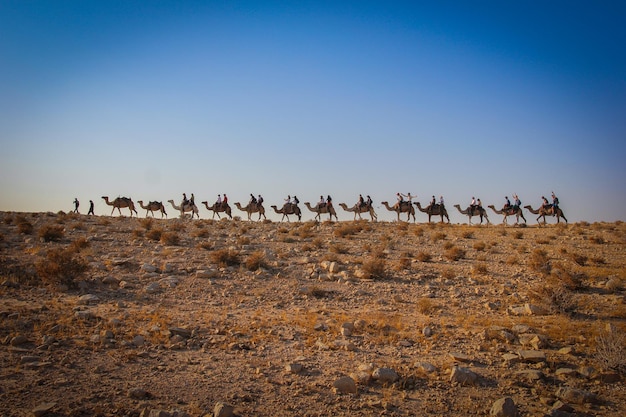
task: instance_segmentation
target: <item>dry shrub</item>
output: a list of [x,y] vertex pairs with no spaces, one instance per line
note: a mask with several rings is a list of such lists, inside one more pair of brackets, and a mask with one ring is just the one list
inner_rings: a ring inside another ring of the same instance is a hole
[[209,241],[206,241],[198,243],[197,247],[203,249],[208,250],[212,250],[214,247],[213,243]]
[[184,232],[186,230],[186,226],[183,222],[177,221],[175,221],[169,225],[169,229],[172,231],[180,232]]
[[417,255],[416,258],[418,261],[423,262],[430,262],[432,258],[432,255],[424,251],[420,251]]
[[513,238],[516,239],[522,239],[523,237],[523,233],[520,231],[515,231],[513,235]]
[[161,237],[163,233],[163,230],[159,228],[155,228],[155,229],[148,230],[145,235],[148,239],[155,241],[160,241]]
[[34,228],[32,224],[25,217],[20,215],[21,216],[16,216],[16,217],[15,221],[17,225],[18,231],[21,234],[25,234],[29,235],[33,233]]
[[424,230],[423,228],[418,226],[413,229],[413,233],[416,237],[420,237],[424,235]]
[[144,218],[139,220],[139,224],[146,230],[150,230],[152,227],[154,222],[152,218]]
[[588,260],[588,257],[585,255],[573,253],[572,252],[569,256],[572,261],[581,266],[585,266]]
[[431,240],[432,242],[436,242],[440,240],[444,240],[446,238],[446,234],[442,232],[436,232],[438,233],[433,233],[431,236]]
[[483,262],[478,262],[474,264],[473,264],[471,269],[471,273],[474,275],[486,275],[488,271],[487,264]]
[[446,251],[447,250],[455,246],[456,245],[452,242],[449,241],[445,242],[444,241],[443,247]]
[[70,244],[69,249],[76,253],[80,252],[81,250],[89,247],[90,243],[87,239],[83,237],[79,237],[79,238],[75,240]]
[[574,292],[569,289],[565,282],[555,275],[549,275],[531,289],[529,296],[532,301],[537,303],[552,313],[556,313],[570,315],[576,311],[577,307],[576,298]]
[[261,250],[259,250],[252,253],[246,258],[245,263],[246,268],[250,271],[255,271],[261,268],[268,269],[268,264],[265,252]]
[[204,225],[198,226],[198,229],[193,232],[192,235],[193,236],[199,238],[208,238],[210,234],[208,230],[208,229],[205,228]]
[[605,243],[605,239],[601,236],[595,235],[597,236],[593,236],[589,237],[589,240],[594,243],[599,244],[603,244]]
[[482,251],[486,248],[486,244],[482,241],[478,241],[474,243],[473,248],[477,251]]
[[35,266],[37,273],[41,278],[44,283],[55,285],[64,285],[68,287],[74,287],[76,283],[76,279],[82,275],[88,268],[88,264],[81,258],[77,256],[75,252],[70,249],[52,249],[47,252],[45,259],[41,259],[36,262]]
[[165,232],[161,234],[160,241],[162,244],[170,246],[176,246],[180,244],[180,238],[178,234],[174,232]]
[[386,276],[386,261],[382,258],[376,256],[372,256],[364,262],[362,266],[363,276],[364,279],[384,279]]
[[224,248],[211,252],[210,257],[211,261],[219,266],[223,267],[230,266],[235,266],[241,263],[240,257],[240,253],[236,250]]
[[395,263],[394,267],[394,271],[401,271],[405,270],[410,269],[411,265],[411,261],[410,257],[404,256],[403,256]]
[[474,235],[473,231],[469,230],[466,230],[461,233],[461,236],[466,239],[471,239],[475,236]]
[[323,247],[324,243],[323,239],[319,238],[321,237],[316,237],[311,241],[311,245],[316,248],[319,249]]
[[57,225],[52,225],[46,224],[41,227],[38,232],[38,236],[46,242],[60,241],[64,235],[64,230],[63,226]]
[[349,247],[340,243],[341,242],[337,242],[337,243],[332,244],[329,249],[331,253],[341,254],[345,254],[349,253]]
[[449,260],[452,261],[456,261],[464,258],[465,256],[465,251],[462,249],[456,246],[452,246],[444,251],[444,257]]
[[582,285],[582,281],[585,276],[582,274],[575,273],[565,267],[562,263],[557,262],[552,264],[551,270],[550,274],[552,278],[557,280],[569,290],[573,291],[581,289]]
[[455,278],[456,274],[454,268],[450,267],[445,267],[441,272],[442,279],[443,278],[447,279],[451,279]]
[[251,241],[251,239],[247,236],[242,236],[240,235],[237,239],[237,243],[240,245],[249,245]]
[[626,371],[626,334],[613,328],[600,334],[596,339],[596,353],[595,358],[601,369],[617,371],[625,375]]
[[528,266],[533,270],[542,274],[546,275],[550,273],[551,269],[551,265],[546,251],[542,249],[536,248],[531,254],[528,261]]
[[349,223],[344,223],[335,229],[333,233],[337,237],[345,237],[354,235],[362,231],[362,225],[358,222],[351,222]]
[[508,265],[517,265],[519,262],[518,257],[514,255],[510,255],[506,260],[505,263]]
[[423,297],[418,300],[416,304],[417,311],[422,314],[427,315],[433,313],[437,310],[438,306],[431,298],[425,298]]

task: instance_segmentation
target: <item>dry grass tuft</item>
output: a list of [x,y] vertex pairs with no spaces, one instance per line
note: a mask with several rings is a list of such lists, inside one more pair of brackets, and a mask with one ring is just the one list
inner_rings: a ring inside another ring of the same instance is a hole
[[545,275],[549,274],[551,270],[551,265],[546,251],[542,249],[536,248],[530,255],[528,261],[528,265],[533,271],[538,272]]
[[452,261],[456,261],[464,258],[465,256],[465,251],[462,249],[456,246],[452,246],[444,251],[444,257],[449,260]]
[[160,241],[163,244],[169,246],[176,246],[180,244],[180,238],[178,234],[174,232],[171,232],[167,231],[169,232],[164,232],[161,234]]
[[346,237],[355,235],[362,231],[362,225],[358,222],[351,222],[342,224],[334,230],[334,235],[337,237]]
[[79,257],[70,249],[52,249],[47,252],[45,259],[41,259],[35,263],[36,272],[41,278],[44,283],[54,285],[63,285],[69,288],[75,287],[77,278],[81,276],[88,268],[88,264],[83,259]]
[[160,241],[161,237],[163,233],[163,230],[159,228],[154,228],[156,229],[151,229],[146,232],[145,236],[149,239],[155,241]]
[[473,244],[473,248],[477,251],[484,251],[486,247],[486,244],[482,241],[478,241]]
[[32,224],[24,216],[20,215],[18,215],[15,219],[15,223],[17,224],[18,232],[21,234],[25,234],[29,235],[33,233],[34,228]]
[[41,227],[38,232],[39,238],[46,242],[56,242],[61,240],[64,236],[64,227],[59,225],[52,225],[46,224]]
[[373,255],[363,263],[362,267],[363,275],[363,279],[382,279],[386,278],[386,262],[383,258]]
[[613,329],[604,332],[596,338],[596,349],[595,360],[603,370],[612,370],[617,371],[623,374],[626,374],[626,335],[624,332]]
[[417,255],[416,258],[418,261],[423,262],[430,262],[432,258],[432,256],[431,254],[424,251],[420,251]]
[[440,240],[444,240],[447,236],[445,233],[441,232],[436,232],[431,235],[431,240],[432,242],[436,242]]
[[416,304],[417,311],[422,314],[427,315],[434,313],[438,308],[439,307],[437,303],[435,302],[430,298],[425,298],[425,297],[419,299]]
[[268,264],[265,252],[261,250],[259,250],[252,253],[246,258],[245,263],[246,268],[251,271],[255,271],[261,268],[268,269]]
[[211,261],[219,266],[223,267],[230,266],[235,266],[240,265],[241,261],[239,252],[235,250],[231,249],[224,248],[211,252],[210,257]]

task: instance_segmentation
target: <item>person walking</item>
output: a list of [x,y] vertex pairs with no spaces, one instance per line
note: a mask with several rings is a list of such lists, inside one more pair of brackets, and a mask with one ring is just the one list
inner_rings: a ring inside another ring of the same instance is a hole
[[89,200],[90,206],[89,204],[89,208],[88,215],[95,215],[94,210],[94,202],[91,200]]
[[73,212],[75,213],[79,213],[78,209],[79,207],[79,202],[77,198],[75,198],[73,203],[75,207]]

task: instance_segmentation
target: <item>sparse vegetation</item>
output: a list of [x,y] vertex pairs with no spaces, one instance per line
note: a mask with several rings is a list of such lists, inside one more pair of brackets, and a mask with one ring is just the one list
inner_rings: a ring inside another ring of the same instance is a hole
[[64,236],[64,230],[63,226],[46,224],[41,227],[38,232],[38,235],[43,241],[47,242],[60,241]]
[[71,249],[52,249],[47,251],[45,258],[38,260],[35,265],[37,273],[41,278],[44,283],[57,286],[60,285],[72,288],[76,286],[76,281],[87,269],[87,263],[81,258]]
[[223,267],[232,266],[236,266],[241,263],[241,259],[240,252],[236,250],[232,249],[225,248],[216,250],[210,253],[210,257],[211,261],[219,266]]

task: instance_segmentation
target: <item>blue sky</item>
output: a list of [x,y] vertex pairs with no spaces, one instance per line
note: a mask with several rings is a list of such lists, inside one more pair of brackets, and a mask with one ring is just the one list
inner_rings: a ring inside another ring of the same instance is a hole
[[[382,221],[396,218],[379,205],[382,200],[393,201],[396,192],[417,194],[423,205],[434,195],[443,195],[448,205],[467,206],[473,195],[499,208],[512,193],[519,194],[524,204],[539,205],[541,197],[555,190],[569,221],[626,221],[626,29],[626,7],[621,5],[585,2],[459,2],[329,1],[265,2],[211,1],[33,1],[0,1],[0,211],[69,211],[76,196],[85,213],[89,198],[95,201],[97,214],[111,213],[100,196],[129,196],[136,200],[180,200],[183,192],[195,194],[197,201],[214,201],[218,194],[227,193],[232,201],[246,202],[250,193],[263,194],[267,205],[280,205],[289,193],[311,203],[330,193],[335,202],[355,203],[359,193],[372,195]],[[451,211],[453,223],[467,220]],[[212,214],[201,208],[202,218]],[[353,218],[340,212],[340,220]]]

